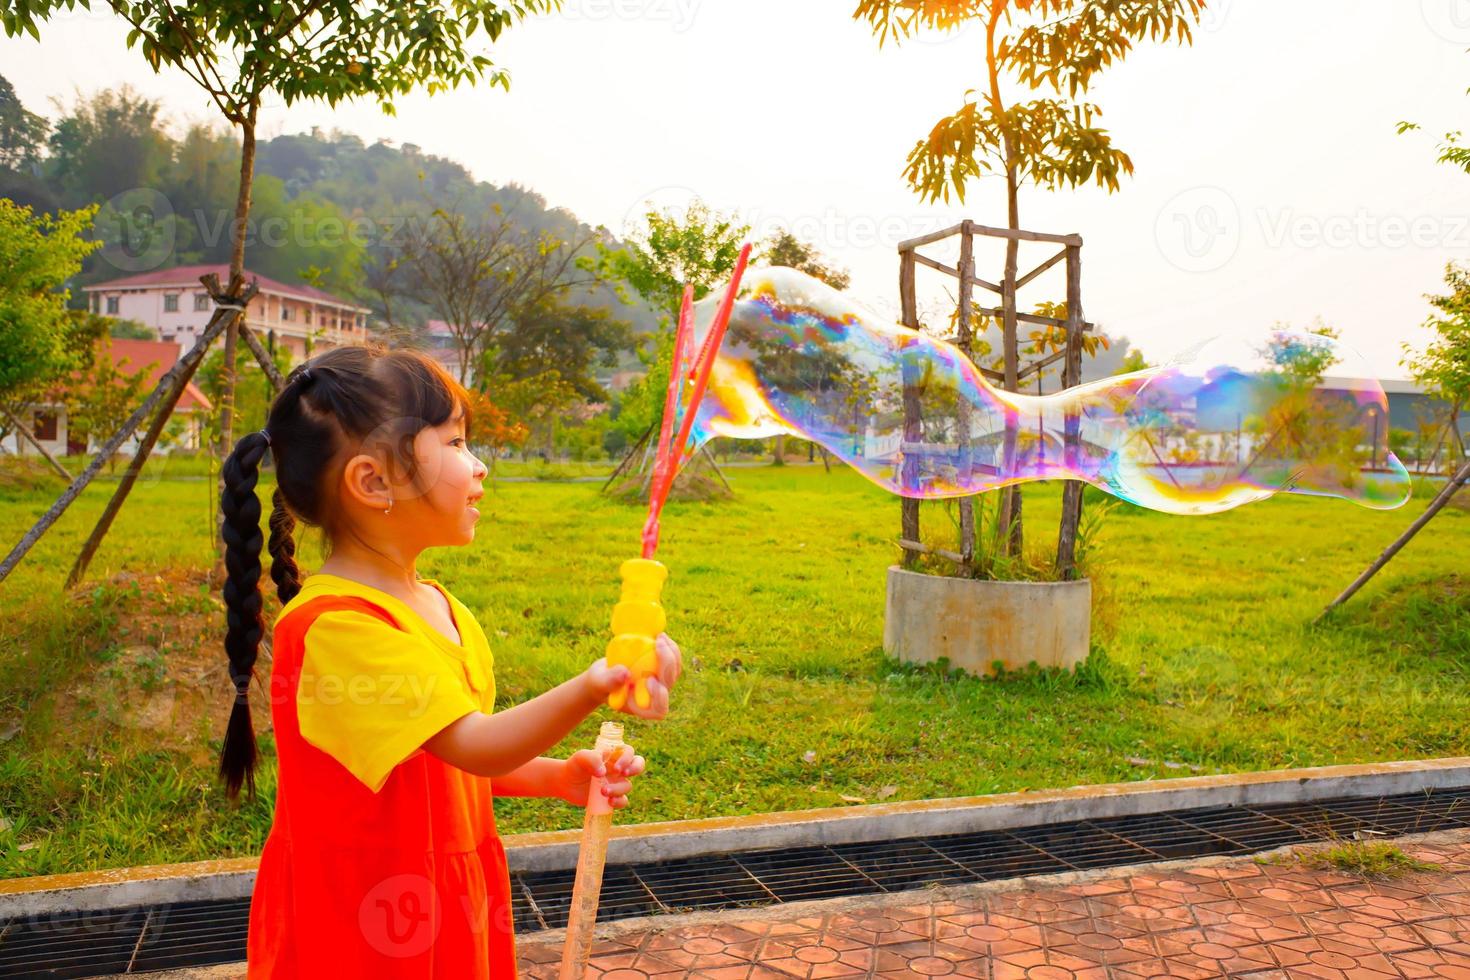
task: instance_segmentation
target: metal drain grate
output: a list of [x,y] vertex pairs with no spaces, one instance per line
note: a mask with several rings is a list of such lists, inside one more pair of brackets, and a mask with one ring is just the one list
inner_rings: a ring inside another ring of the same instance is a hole
[[[978,882],[1209,855],[1243,855],[1284,845],[1369,834],[1384,836],[1470,827],[1470,788],[1390,797],[1202,809],[1073,822],[1017,829],[867,843],[778,849],[607,868],[599,916],[602,921],[662,913],[742,907],[801,900],[896,892],[938,883]],[[243,961],[249,900],[180,903],[91,913],[70,913],[0,922],[0,978],[80,978]],[[565,926],[574,875],[569,871],[518,873],[512,879],[515,928],[522,933]]]

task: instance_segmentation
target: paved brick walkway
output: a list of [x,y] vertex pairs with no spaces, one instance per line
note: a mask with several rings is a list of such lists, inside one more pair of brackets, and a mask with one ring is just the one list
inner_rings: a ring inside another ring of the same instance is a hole
[[[796,906],[702,917],[699,923],[618,934],[598,945],[590,976],[613,980],[657,978],[926,977],[1053,980],[1150,977],[1345,978],[1470,978],[1470,833],[1458,832],[1402,845],[1407,852],[1444,870],[1380,883],[1294,865],[1264,865],[1247,860],[1147,873],[1121,872],[1072,884],[998,890],[984,886],[946,890],[919,904],[890,904],[870,899],[803,909]],[[522,970],[525,977],[555,977],[560,945],[521,942]]]

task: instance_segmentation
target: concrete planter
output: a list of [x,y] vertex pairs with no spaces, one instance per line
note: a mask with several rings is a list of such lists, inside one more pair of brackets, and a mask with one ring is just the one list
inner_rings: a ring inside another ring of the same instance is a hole
[[986,581],[921,574],[893,566],[888,569],[883,647],[888,654],[908,663],[932,663],[946,657],[950,665],[974,675],[990,675],[997,660],[1008,669],[1021,669],[1033,662],[1042,667],[1073,668],[1087,658],[1090,640],[1091,585],[1089,580],[1061,582]]

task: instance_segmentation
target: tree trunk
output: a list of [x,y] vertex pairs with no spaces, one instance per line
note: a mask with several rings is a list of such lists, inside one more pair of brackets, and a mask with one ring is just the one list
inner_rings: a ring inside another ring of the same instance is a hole
[[[968,359],[972,354],[972,328],[971,324],[973,253],[973,240],[970,221],[966,220],[961,223],[960,255],[958,262],[959,281],[956,346]],[[974,497],[965,495],[959,499],[959,531],[961,562],[959,570],[962,576],[970,576],[973,572],[977,529],[974,517]],[[972,422],[969,400],[962,392],[958,402],[958,467],[960,483],[967,483],[973,471]]]
[[[234,221],[232,227],[231,259],[227,278],[230,283],[243,280],[246,227],[251,204],[255,150],[254,110],[242,125],[242,155]],[[220,401],[221,423],[217,454],[223,460],[233,448],[233,418],[236,380],[234,364],[237,346],[237,330],[232,328],[226,331],[224,341],[224,359]]]
[[[235,216],[232,228],[231,257],[226,290],[233,297],[243,281],[246,226],[251,205],[255,151],[255,122],[257,107],[253,104],[241,125],[242,136],[241,161]],[[243,310],[239,317],[231,320],[224,334],[223,365],[221,383],[219,440],[216,450],[221,466],[218,490],[224,492],[223,462],[232,450],[235,390],[236,385],[235,366],[238,332],[235,325],[246,322]],[[216,563],[216,574],[223,559],[225,546],[222,531],[224,518],[221,510],[217,518],[215,536],[216,551],[219,559]]]
[[[1082,339],[1084,324],[1081,302],[1080,263],[1081,247],[1068,245],[1067,250],[1066,275],[1067,279],[1067,339],[1062,381],[1063,390],[1080,384]],[[1064,482],[1063,506],[1059,532],[1057,567],[1063,579],[1076,578],[1075,545],[1082,512],[1083,484],[1075,479]],[[1074,471],[1078,468],[1080,457],[1080,416],[1076,410],[1068,410],[1065,419],[1065,461],[1068,468]]]
[[[902,381],[903,431],[901,439],[902,481],[905,487],[913,483],[918,458],[903,448],[905,444],[914,444],[921,438],[922,432],[917,391],[918,375],[911,358],[904,357],[901,362]],[[899,291],[900,295],[902,326],[918,331],[915,279],[916,265],[914,251],[908,251],[901,254]],[[907,541],[920,542],[920,503],[917,498],[903,497],[901,503],[901,539]],[[905,548],[902,557],[903,567],[912,569],[916,563],[917,552]]]
[[[1007,238],[1005,268],[1002,283],[1002,318],[1005,390],[1018,391],[1018,347],[1016,309],[1018,239]],[[1003,488],[997,519],[997,552],[1017,557],[1022,551],[1022,501],[1019,485]],[[1001,98],[995,34],[1005,3],[993,0],[987,25],[986,48],[990,103],[998,117],[1006,110]],[[1006,165],[1008,228],[1019,232],[1017,155],[1011,136],[1007,131],[1002,137]],[[1008,422],[1004,439],[1003,469],[1009,474],[1015,466],[1017,431]]]
[[[1016,314],[1017,310],[1016,285],[1019,241],[1010,237],[1006,243],[1006,253],[1003,286],[1003,318],[1004,388],[1012,393],[1018,390],[1019,358]],[[1003,488],[997,524],[1001,552],[1013,557],[1021,555],[1023,546],[1022,501],[1019,485]],[[1003,469],[1008,474],[1013,474],[1016,464],[1018,433],[1013,425],[1008,424],[1005,432]],[[1013,168],[1008,171],[1007,187],[1009,228],[1019,230],[1017,190]]]

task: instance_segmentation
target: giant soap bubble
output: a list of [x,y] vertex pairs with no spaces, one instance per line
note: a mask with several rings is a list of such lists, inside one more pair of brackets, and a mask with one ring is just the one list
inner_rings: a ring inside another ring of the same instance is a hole
[[[778,267],[747,270],[686,451],[716,436],[757,438],[787,433],[819,443],[882,488],[909,497],[933,499],[973,494],[1033,480],[1077,479],[1144,507],[1176,514],[1211,514],[1284,492],[1340,497],[1375,509],[1397,508],[1410,497],[1409,474],[1387,447],[1387,396],[1358,356],[1330,337],[1277,331],[1257,340],[1214,340],[1173,364],[1098,381],[1050,395],[1024,395],[998,389],[953,345],[888,322],[827,285],[796,270]],[[695,305],[694,351],[705,341],[722,290]]]

